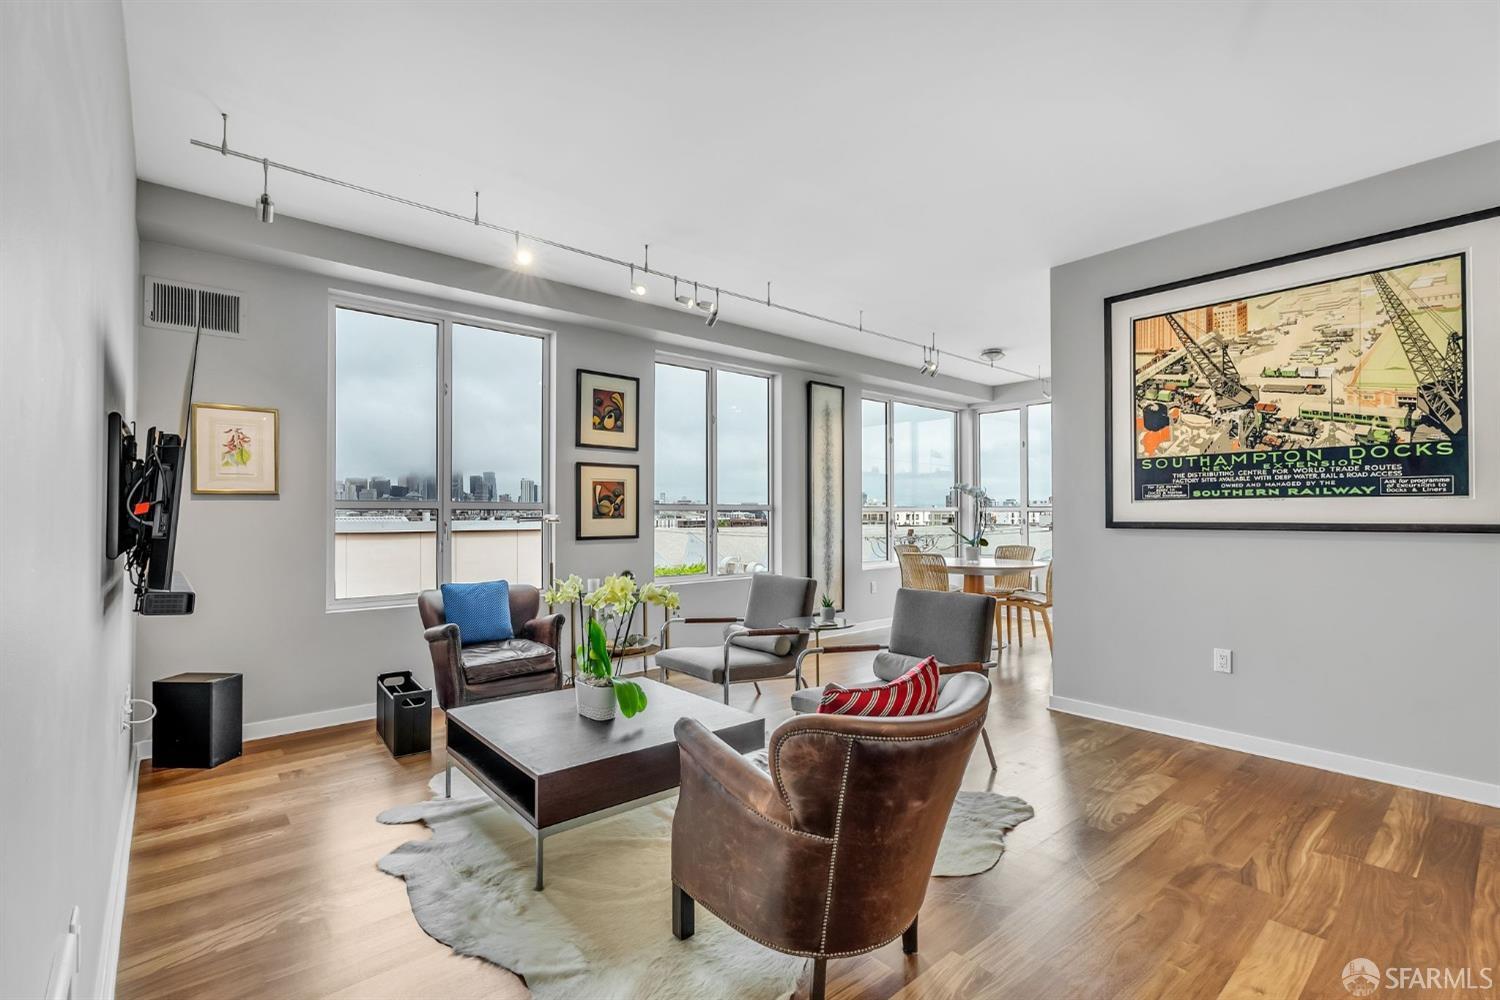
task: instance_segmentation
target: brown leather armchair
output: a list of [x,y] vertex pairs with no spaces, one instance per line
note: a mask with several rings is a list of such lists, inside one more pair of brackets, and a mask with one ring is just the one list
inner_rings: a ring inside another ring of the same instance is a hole
[[673,934],[681,940],[692,936],[695,901],[741,933],[777,951],[813,958],[812,1000],[823,998],[827,959],[862,954],[901,936],[907,954],[917,951],[917,918],[944,828],[987,711],[991,685],[977,666],[953,674],[942,690],[935,713],[891,719],[830,715],[799,716],[780,725],[770,737],[767,771],[732,749],[694,719],[678,720],[675,731],[680,748],[680,793],[672,830]]
[[561,688],[559,645],[564,615],[556,614],[539,617],[540,593],[536,587],[514,583],[509,588],[511,620],[516,625],[513,639],[463,645],[457,625],[446,622],[441,590],[429,590],[419,594],[417,604],[433,664],[435,685],[440,707],[446,710],[489,700]]

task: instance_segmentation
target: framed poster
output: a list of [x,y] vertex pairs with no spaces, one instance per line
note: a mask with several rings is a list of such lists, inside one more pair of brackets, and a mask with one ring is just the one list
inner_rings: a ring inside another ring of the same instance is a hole
[[279,457],[279,412],[275,409],[220,403],[194,403],[191,409],[191,427],[193,464],[192,489],[195,494],[277,495],[279,491],[278,475]]
[[1500,207],[1105,299],[1106,527],[1500,532],[1500,430],[1495,409],[1500,399]]
[[639,537],[639,514],[638,491],[639,466],[580,462],[576,466],[577,498],[576,540],[634,539]]
[[838,608],[844,608],[844,389],[840,386],[814,381],[808,381],[808,437],[807,460],[808,502],[808,572],[818,583],[821,594],[830,596]]
[[632,451],[638,450],[639,378],[609,374],[580,369],[577,373],[577,397],[578,405],[576,442],[577,446]]

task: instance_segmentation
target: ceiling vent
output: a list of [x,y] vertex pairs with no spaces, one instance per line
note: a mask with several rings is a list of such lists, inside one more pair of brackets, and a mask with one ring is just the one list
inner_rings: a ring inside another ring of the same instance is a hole
[[229,290],[192,285],[146,276],[144,293],[144,324],[149,327],[194,332],[201,328],[205,334],[235,338],[241,338],[242,303],[240,293]]

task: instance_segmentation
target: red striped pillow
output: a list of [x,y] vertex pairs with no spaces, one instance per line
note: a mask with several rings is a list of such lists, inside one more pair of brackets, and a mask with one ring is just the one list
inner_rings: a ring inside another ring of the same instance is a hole
[[925,714],[936,710],[940,675],[935,657],[928,657],[911,668],[900,677],[883,685],[850,689],[831,683],[826,686],[817,713],[877,717],[893,717]]

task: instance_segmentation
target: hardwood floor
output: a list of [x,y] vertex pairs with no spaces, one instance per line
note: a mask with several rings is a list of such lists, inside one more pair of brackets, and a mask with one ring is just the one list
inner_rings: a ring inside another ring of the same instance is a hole
[[[1049,712],[1050,664],[1045,643],[1003,653],[989,727],[1001,768],[992,783],[983,752],[976,751],[966,785],[1024,796],[1038,813],[1010,837],[1008,853],[993,871],[976,877],[933,880],[921,916],[921,952],[904,957],[898,942],[859,958],[829,963],[830,998],[1051,997],[1346,997],[1340,970],[1356,956],[1386,967],[1483,968],[1500,966],[1500,810]],[[394,761],[367,722],[251,743],[242,758],[208,772],[143,770],[132,850],[118,985],[119,997],[525,997],[525,986],[504,970],[452,953],[422,932],[411,915],[403,883],[376,871],[377,858],[423,830],[375,823],[381,809],[424,797],[426,780],[442,763],[439,719],[433,755]],[[770,682],[758,698],[749,684],[734,687],[734,703],[778,721],[786,716],[789,682]],[[1496,990],[1388,989],[1383,982],[1378,997],[1495,996]],[[825,680],[859,673],[859,656],[825,664]],[[674,676],[672,683],[716,697],[710,686]]]

